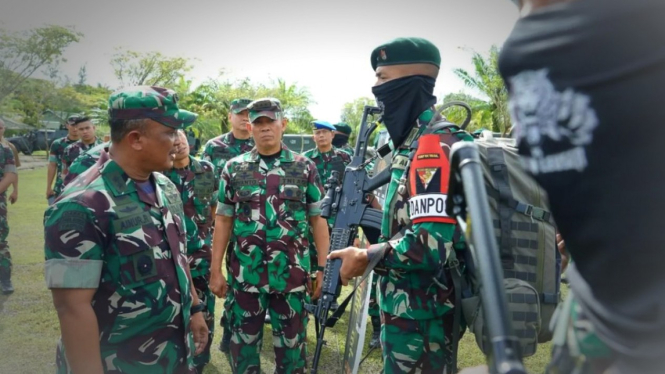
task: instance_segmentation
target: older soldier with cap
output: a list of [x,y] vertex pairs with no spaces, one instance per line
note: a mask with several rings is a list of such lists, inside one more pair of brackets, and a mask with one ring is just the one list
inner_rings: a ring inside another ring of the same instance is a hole
[[[450,347],[446,342],[451,338],[449,325],[452,305],[449,300],[453,288],[444,271],[447,252],[451,246],[455,220],[440,211],[412,212],[409,205],[425,197],[446,202],[448,167],[447,157],[451,144],[460,139],[447,128],[435,125],[442,119],[433,106],[436,102],[433,91],[440,64],[439,50],[429,41],[419,38],[399,38],[378,47],[371,53],[371,63],[378,80],[372,90],[383,111],[382,118],[394,145],[391,169],[392,177],[387,190],[382,231],[384,243],[373,245],[368,249],[349,248],[331,253],[330,258],[341,258],[343,262],[340,274],[344,284],[354,276],[362,275],[371,259],[380,258],[376,271],[380,274],[378,295],[382,321],[381,343],[383,347],[384,373],[439,373],[448,365],[447,372],[454,372]],[[424,157],[413,157],[410,148],[418,144],[415,153]]]
[[[328,225],[321,216],[320,202],[324,194],[316,168],[312,161],[285,148],[280,140],[287,124],[278,99],[259,99],[248,105],[251,131],[257,146],[251,151],[228,162],[224,168],[221,178],[213,243],[213,261],[210,287],[217,296],[228,298],[226,305],[233,334],[230,349],[231,363],[234,373],[260,373],[260,349],[263,336],[263,323],[266,312],[271,314],[276,373],[304,373],[306,365],[306,325],[308,320],[305,305],[309,300],[309,274],[311,269],[308,236],[311,225],[318,252],[319,266],[324,267],[329,244]],[[222,259],[232,233],[237,238],[229,266],[230,271],[228,286],[221,270]],[[318,273],[314,299],[321,294],[322,271]]]
[[74,116],[68,118],[66,125],[68,132],[68,136],[57,139],[51,144],[50,148],[48,162],[49,160],[47,175],[47,187],[46,196],[49,201],[49,206],[53,201],[61,192],[63,187],[62,162],[64,151],[68,146],[78,141],[79,137],[76,131],[76,127],[73,123],[80,117]]
[[176,186],[157,170],[169,170],[173,165],[177,131],[195,121],[196,115],[178,108],[176,92],[158,87],[139,86],[114,92],[109,98],[109,108],[112,143],[108,152],[103,151],[97,163],[92,168],[68,185],[58,199],[45,213],[45,275],[59,319],[62,337],[58,345],[56,360],[58,373],[100,373],[104,372],[159,373],[195,373],[192,357],[204,350],[208,339],[208,329],[201,313],[205,306],[201,304],[193,287],[185,252],[186,232],[182,202]]
[[334,125],[335,130],[334,133],[334,137],[332,142],[334,146],[340,149],[353,157],[354,151],[352,146],[348,143],[352,130],[348,124],[344,123],[339,123]]
[[[226,163],[232,158],[250,151],[254,146],[254,142],[248,129],[249,120],[247,106],[252,100],[244,98],[238,98],[231,102],[230,110],[228,116],[228,121],[231,127],[231,131],[209,140],[206,144],[203,151],[202,159],[211,162],[215,168],[216,176],[220,175]],[[227,327],[227,319],[226,312],[224,309],[220,322],[223,329],[223,334],[219,349],[224,353],[228,353],[230,344],[231,335]],[[226,264],[228,265],[230,259],[226,258]],[[232,251],[228,250],[227,255],[231,255]],[[216,199],[212,204],[216,206]]]
[[211,163],[203,160],[197,160],[189,154],[190,148],[188,142],[188,137],[184,131],[178,130],[179,141],[177,148],[173,168],[164,173],[177,187],[183,204],[187,236],[187,251],[192,279],[200,301],[206,308],[203,312],[210,334],[204,352],[194,357],[194,363],[199,374],[203,372],[203,368],[210,360],[210,349],[214,327],[214,317],[215,299],[209,288],[211,254],[212,226],[212,217],[211,206],[218,184],[218,179]]

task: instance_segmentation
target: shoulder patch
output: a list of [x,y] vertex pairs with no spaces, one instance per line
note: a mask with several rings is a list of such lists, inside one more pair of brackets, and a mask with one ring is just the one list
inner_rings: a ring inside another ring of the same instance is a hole
[[65,211],[62,215],[58,222],[58,229],[61,231],[66,231],[70,230],[77,231],[84,231],[87,218],[85,212],[77,211]]
[[410,195],[409,204],[410,218],[414,223],[429,222],[455,223],[454,219],[447,216],[445,208],[448,190],[449,172],[449,161],[448,157],[450,148],[447,144],[440,142],[440,136],[436,134],[428,134],[421,137],[409,171]]

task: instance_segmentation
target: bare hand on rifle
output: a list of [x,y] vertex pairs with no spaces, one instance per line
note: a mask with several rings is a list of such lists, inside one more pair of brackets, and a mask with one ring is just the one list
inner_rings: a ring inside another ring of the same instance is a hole
[[334,251],[328,255],[328,260],[339,259],[343,260],[340,270],[340,277],[342,284],[346,286],[352,278],[363,275],[369,263],[367,252],[367,250],[354,247],[348,247],[344,249]]

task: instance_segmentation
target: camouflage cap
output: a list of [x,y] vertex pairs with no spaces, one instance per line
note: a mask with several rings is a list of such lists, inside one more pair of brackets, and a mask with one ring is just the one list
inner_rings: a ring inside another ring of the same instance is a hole
[[261,117],[267,117],[276,120],[282,119],[282,111],[281,104],[279,100],[274,98],[262,98],[251,102],[247,107],[249,111],[249,118],[250,122],[254,122],[255,120]]
[[437,47],[426,39],[413,37],[408,38],[398,38],[383,44],[375,48],[371,55],[371,63],[374,71],[379,66],[426,63],[440,67],[441,58],[440,53]]
[[247,110],[247,106],[252,102],[252,100],[244,98],[239,98],[241,99],[235,99],[231,102],[231,106],[230,108],[233,113],[237,114],[245,110]]
[[121,89],[111,94],[109,101],[109,115],[111,120],[118,119],[122,120],[137,119],[151,119],[166,126],[177,129],[184,129],[196,121],[197,114],[184,110],[179,109],[177,104],[178,100],[178,96],[173,90],[161,87],[147,86],[135,86]]
[[337,123],[339,124],[335,124],[334,126],[336,130],[337,131],[344,134],[349,135],[352,133],[352,129],[351,128],[348,124],[344,123]]

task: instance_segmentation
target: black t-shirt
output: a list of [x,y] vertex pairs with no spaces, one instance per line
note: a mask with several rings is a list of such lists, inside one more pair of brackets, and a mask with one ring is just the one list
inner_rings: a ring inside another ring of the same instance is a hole
[[550,6],[518,21],[500,56],[499,68],[510,91],[510,112],[515,123],[519,149],[526,167],[548,192],[552,212],[573,259],[576,282],[570,284],[585,306],[589,308],[604,340],[611,340],[614,349],[632,355],[653,355],[657,351],[665,355],[665,20],[665,0],[578,0]]
[[266,164],[266,165],[270,165],[274,161],[281,155],[281,150],[276,153],[269,155],[264,155],[259,153],[260,158],[263,159]]

